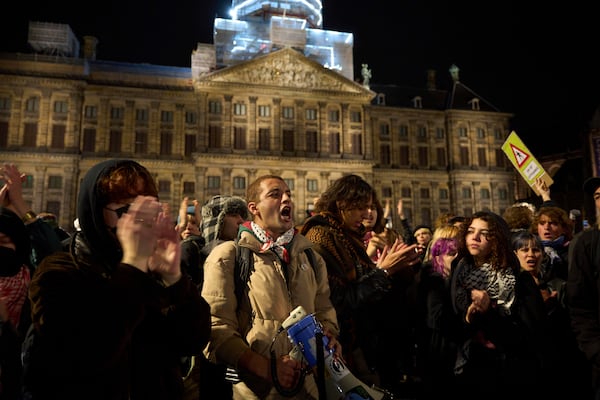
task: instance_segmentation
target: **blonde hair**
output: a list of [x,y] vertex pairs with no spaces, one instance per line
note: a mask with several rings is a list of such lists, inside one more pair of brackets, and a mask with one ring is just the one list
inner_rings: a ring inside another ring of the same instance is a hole
[[452,225],[445,225],[441,226],[434,230],[432,237],[427,247],[423,260],[423,262],[430,261],[431,259],[431,247],[437,240],[442,239],[457,239],[461,229],[456,226]]

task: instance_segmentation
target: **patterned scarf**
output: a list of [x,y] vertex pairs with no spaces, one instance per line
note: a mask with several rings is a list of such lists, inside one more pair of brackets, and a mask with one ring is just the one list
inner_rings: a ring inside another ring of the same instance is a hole
[[18,273],[12,276],[0,277],[0,296],[2,296],[7,308],[9,319],[15,327],[18,327],[20,319],[21,311],[25,301],[30,281],[30,273],[27,266],[23,265]]
[[261,243],[263,243],[259,252],[264,253],[270,250],[276,253],[279,258],[288,265],[290,259],[289,252],[287,246],[292,240],[296,232],[294,227],[291,228],[275,240],[262,228],[252,221],[243,224],[244,227],[249,228]]

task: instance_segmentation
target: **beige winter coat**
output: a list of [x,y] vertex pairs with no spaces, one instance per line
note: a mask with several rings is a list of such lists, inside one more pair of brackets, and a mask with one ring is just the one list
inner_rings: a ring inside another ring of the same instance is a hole
[[[309,315],[314,313],[317,319],[336,336],[339,332],[335,310],[330,301],[330,294],[325,261],[314,251],[317,262],[313,269],[304,250],[313,244],[301,235],[295,235],[290,251],[291,261],[288,267],[288,285],[285,280],[281,262],[273,251],[259,253],[261,243],[249,232],[243,232],[238,245],[249,247],[254,258],[254,268],[248,283],[249,289],[247,298],[238,309],[234,288],[234,268],[236,245],[233,241],[224,242],[212,250],[204,265],[204,280],[202,295],[211,306],[212,324],[211,338],[204,352],[208,359],[214,362],[227,364],[236,367],[239,358],[249,346],[255,351],[270,358],[270,347],[276,335],[273,347],[277,356],[289,353],[291,346],[285,331],[277,336],[277,330],[293,309],[301,304]],[[289,398],[280,395],[271,384],[255,376],[241,373],[242,382],[234,385],[234,398],[258,398],[262,399]],[[305,389],[312,395],[302,391],[295,398],[317,398],[317,389],[312,375],[306,375]]]

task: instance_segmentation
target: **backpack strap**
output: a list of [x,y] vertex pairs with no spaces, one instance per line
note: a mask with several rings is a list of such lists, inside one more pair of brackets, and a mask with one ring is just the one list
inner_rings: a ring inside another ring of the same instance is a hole
[[236,244],[236,255],[234,269],[235,294],[237,299],[238,308],[239,307],[244,291],[250,275],[253,269],[253,256],[249,248]]

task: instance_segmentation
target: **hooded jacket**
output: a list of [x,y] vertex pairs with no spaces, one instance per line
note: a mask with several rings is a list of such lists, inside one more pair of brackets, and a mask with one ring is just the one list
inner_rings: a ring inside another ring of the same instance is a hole
[[46,257],[35,272],[30,288],[35,338],[31,350],[25,385],[35,399],[110,399],[114,400],[157,399],[181,399],[183,390],[179,362],[180,357],[200,353],[211,333],[209,308],[190,279],[184,278],[173,285],[165,288],[151,275],[129,265],[120,263],[122,252],[116,236],[104,225],[103,208],[107,203],[106,195],[98,191],[97,182],[114,168],[125,163],[138,164],[130,160],[109,160],[93,166],[83,178],[79,194],[77,215],[82,229],[76,233],[70,253],[62,252]]

